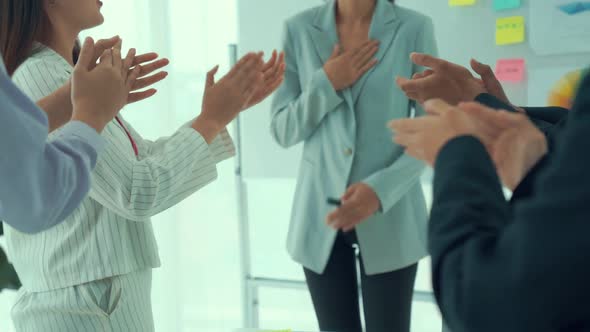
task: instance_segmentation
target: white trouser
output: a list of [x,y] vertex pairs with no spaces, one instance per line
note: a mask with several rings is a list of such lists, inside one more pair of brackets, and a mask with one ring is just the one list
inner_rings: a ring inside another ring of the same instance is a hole
[[44,292],[31,292],[21,291],[12,310],[12,316],[17,332],[35,332],[39,331],[48,332],[136,332],[147,332],[154,331],[153,317],[151,303],[151,292],[152,270],[145,270],[61,289]]

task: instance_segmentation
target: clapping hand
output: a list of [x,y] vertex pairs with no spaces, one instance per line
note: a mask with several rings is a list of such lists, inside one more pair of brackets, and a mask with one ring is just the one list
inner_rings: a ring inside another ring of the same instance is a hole
[[228,74],[216,82],[215,77],[219,67],[217,66],[207,73],[205,88],[201,113],[198,118],[194,121],[192,127],[204,136],[207,142],[212,141],[214,137],[244,110],[245,110],[257,91],[258,87],[262,86],[264,81],[262,53],[250,53],[245,56],[232,68]]
[[[138,78],[134,80],[131,91],[128,96],[127,104],[129,104],[144,100],[151,97],[157,93],[157,90],[153,88],[143,91],[139,91],[160,82],[168,76],[168,72],[162,71],[158,72],[150,76],[149,75],[169,64],[169,60],[165,58],[159,60],[157,54],[152,52],[136,56],[136,49],[132,48],[128,52],[126,58],[127,64],[131,66],[131,69],[138,68],[139,72]],[[107,39],[103,39],[96,42],[93,60],[90,68],[92,70],[101,55],[107,50],[111,48],[117,48],[121,53],[122,47],[122,41],[118,36]]]
[[428,67],[429,69],[422,73],[415,74],[411,79],[400,77],[396,77],[396,83],[404,92],[409,98],[415,100],[421,104],[430,99],[441,99],[452,105],[456,105],[461,102],[473,101],[479,94],[487,92],[483,83],[480,79],[474,77],[468,69],[456,64],[426,54],[414,53],[411,56],[412,61],[419,66]]
[[119,46],[105,50],[99,58],[97,64],[95,59],[96,53],[94,41],[87,37],[82,48],[79,59],[72,76],[72,83],[71,102],[73,106],[72,120],[76,120],[84,122],[101,132],[105,125],[112,120],[126,103],[133,85],[139,74],[139,68],[131,69],[132,57],[122,59]]
[[517,113],[512,113],[504,111],[496,111],[488,108],[476,103],[461,104],[461,108],[471,116],[476,118],[481,122],[486,124],[495,134],[491,136],[492,139],[486,144],[488,151],[492,157],[499,175],[502,181],[507,188],[514,190],[526,175],[539,161],[548,151],[548,145],[546,137],[525,115]]
[[441,100],[432,100],[425,103],[425,108],[428,115],[424,117],[413,119],[404,119],[392,121],[390,126],[394,132],[394,141],[404,147],[409,155],[433,165],[441,149],[448,141],[459,136],[468,135],[476,137],[483,143],[494,162],[499,176],[506,187],[514,190],[530,170],[547,152],[547,141],[543,133],[538,130],[525,115],[494,110],[474,102],[462,103],[455,107]]
[[245,108],[246,109],[256,105],[264,100],[280,87],[283,81],[286,68],[285,59],[285,55],[282,51],[278,56],[276,49],[272,55],[271,59],[266,63],[264,65],[262,69],[263,77],[263,81],[247,104]]

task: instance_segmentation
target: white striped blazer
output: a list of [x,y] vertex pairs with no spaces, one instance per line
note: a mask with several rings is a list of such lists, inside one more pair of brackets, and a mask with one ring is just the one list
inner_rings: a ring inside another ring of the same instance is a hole
[[[102,134],[108,145],[100,156],[92,178],[92,187],[89,195],[78,209],[62,223],[38,235],[28,235],[7,227],[7,244],[9,255],[27,291],[32,292],[44,291],[67,287],[145,269],[159,267],[160,261],[150,218],[155,215],[173,206],[217,178],[216,164],[234,155],[236,150],[226,129],[209,145],[194,129],[187,126],[180,129],[170,137],[160,139],[154,142],[143,139],[128,123],[120,119],[138,147],[138,157],[134,152],[130,139],[122,126],[115,120],[108,124]],[[73,69],[62,57],[47,47],[38,46],[35,53],[15,72],[14,81],[32,100],[38,100],[50,94],[68,81]],[[59,135],[59,130],[50,135]]]

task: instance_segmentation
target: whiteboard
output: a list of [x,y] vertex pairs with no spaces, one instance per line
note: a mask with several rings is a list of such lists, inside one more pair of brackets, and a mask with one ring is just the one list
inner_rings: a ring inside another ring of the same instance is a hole
[[[530,45],[531,26],[530,21],[530,5],[531,1],[542,2],[555,0],[523,0],[521,9],[493,12],[493,0],[479,0],[474,6],[449,8],[447,0],[395,0],[400,5],[421,12],[433,18],[440,56],[463,65],[468,65],[472,56],[493,66],[499,58],[525,58],[528,72],[544,68],[581,67],[590,65],[590,52],[573,54],[542,56],[536,54]],[[267,101],[244,115],[242,122],[242,141],[243,170],[245,178],[296,178],[301,151],[301,146],[285,150],[275,144],[270,135],[270,101]],[[238,0],[239,38],[239,47],[241,55],[251,50],[261,49],[267,51],[280,46],[283,23],[285,19],[304,9],[321,4],[323,0]],[[501,46],[495,46],[495,23],[497,18],[517,15],[524,15],[527,28],[527,39],[524,44]],[[505,84],[508,95],[513,103],[523,105],[528,103],[528,79],[524,82]]]
[[534,1],[530,3],[531,26],[532,30],[531,37],[531,46],[538,55],[561,54],[584,52],[590,52],[590,1],[568,0],[544,0],[542,1]]

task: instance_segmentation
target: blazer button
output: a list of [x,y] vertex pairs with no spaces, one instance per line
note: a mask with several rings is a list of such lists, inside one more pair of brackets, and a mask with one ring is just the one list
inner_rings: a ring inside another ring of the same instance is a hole
[[350,148],[348,148],[344,150],[344,154],[347,156],[351,156],[353,154],[353,150]]

